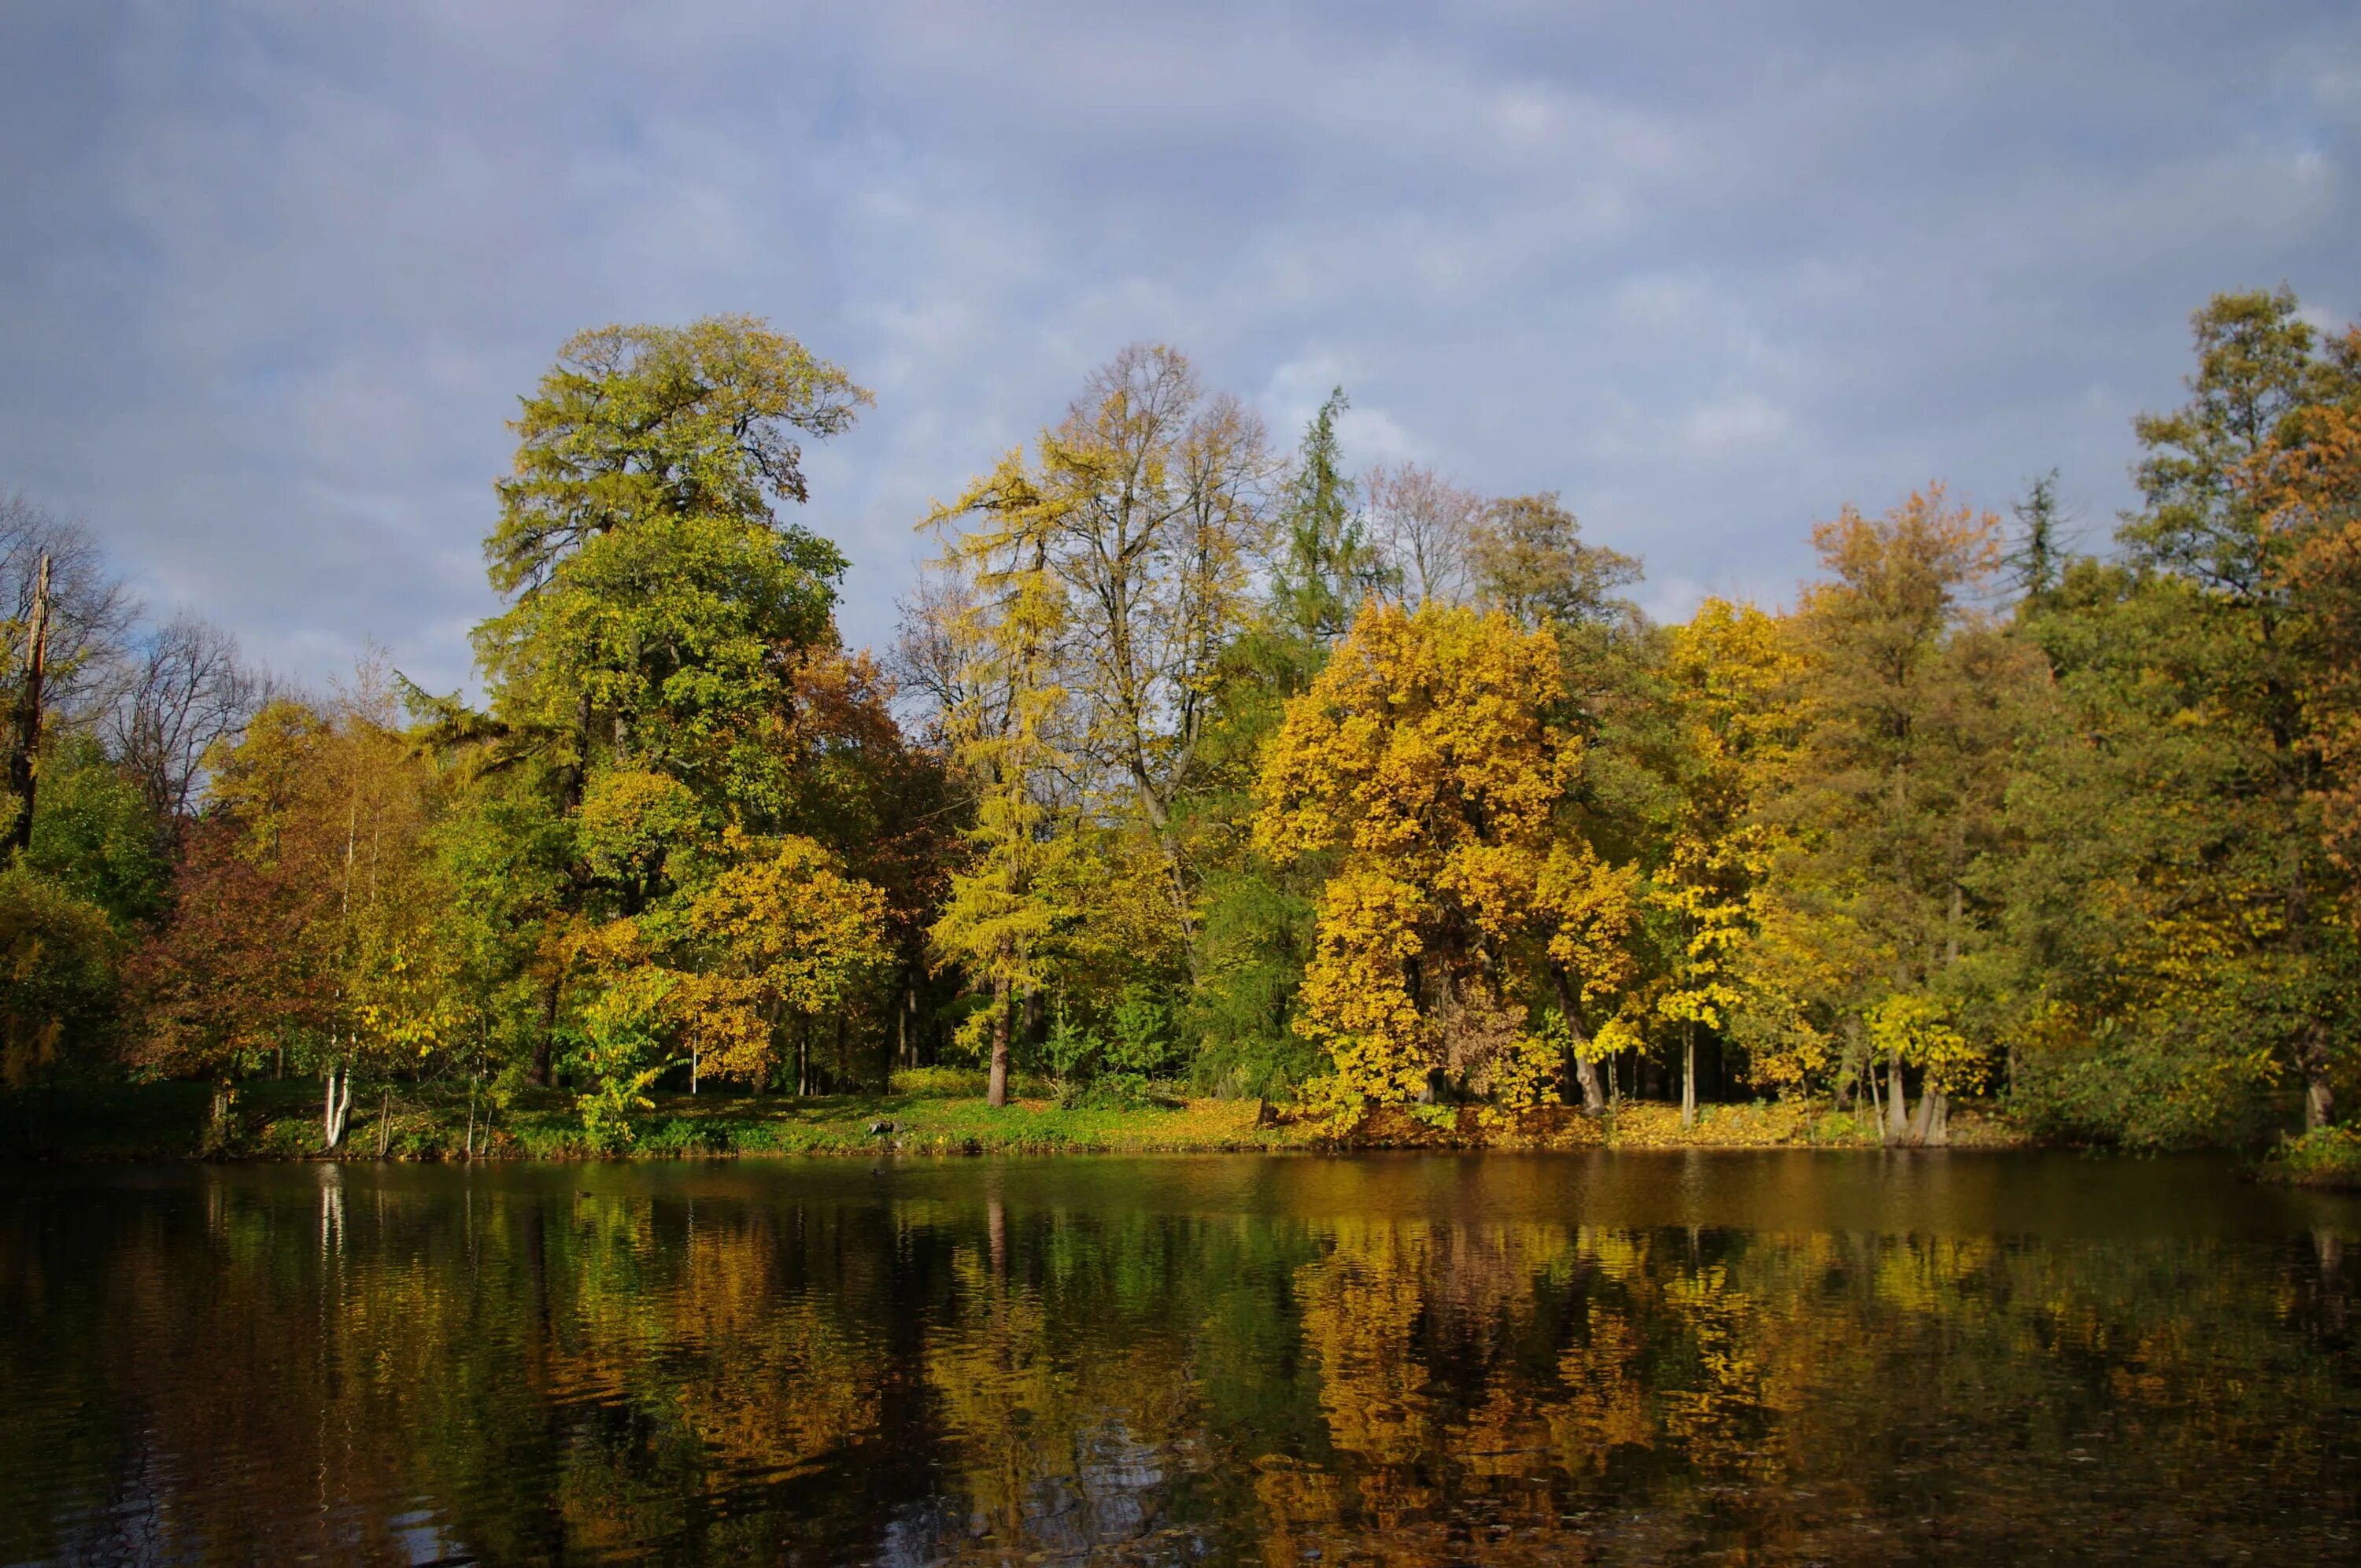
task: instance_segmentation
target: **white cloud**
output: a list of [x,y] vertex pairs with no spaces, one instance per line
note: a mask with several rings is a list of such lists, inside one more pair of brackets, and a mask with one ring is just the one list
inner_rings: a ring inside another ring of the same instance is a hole
[[1792,425],[1786,411],[1756,394],[1743,393],[1693,406],[1678,422],[1679,438],[1673,452],[1688,451],[1708,460],[1743,454],[1776,440],[1786,433]]

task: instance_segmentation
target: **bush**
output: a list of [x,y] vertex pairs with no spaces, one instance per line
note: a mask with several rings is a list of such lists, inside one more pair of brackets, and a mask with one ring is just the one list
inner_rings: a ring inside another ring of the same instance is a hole
[[2331,1125],[2283,1139],[2266,1166],[2266,1173],[2277,1179],[2297,1184],[2341,1187],[2361,1187],[2361,1127]]
[[50,879],[19,867],[0,872],[0,1080],[15,1089],[51,1073],[65,1057],[77,1051],[88,1057],[113,1019],[115,936],[104,912]]
[[[988,1091],[988,1072],[983,1069],[939,1066],[895,1070],[889,1079],[889,1091],[895,1095],[923,1099],[950,1099],[983,1098]],[[1045,1098],[1050,1093],[1049,1086],[1035,1075],[1011,1072],[1008,1090],[1011,1098]]]
[[946,1067],[928,1067],[896,1070],[890,1075],[889,1087],[891,1093],[913,1098],[941,1099],[978,1097],[987,1092],[988,1074],[983,1069]]

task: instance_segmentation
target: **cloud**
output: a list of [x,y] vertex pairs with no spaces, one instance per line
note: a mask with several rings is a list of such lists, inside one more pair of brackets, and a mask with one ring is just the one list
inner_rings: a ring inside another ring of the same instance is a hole
[[154,597],[214,615],[290,673],[324,680],[372,635],[431,685],[467,678],[464,629],[493,607],[478,560],[516,400],[578,327],[735,310],[766,314],[879,392],[862,427],[813,456],[809,522],[847,547],[847,633],[880,641],[923,543],[911,523],[999,452],[1056,416],[1091,366],[1138,338],[1170,341],[1264,411],[1283,445],[1336,380],[1354,399],[1342,430],[1356,463],[1413,455],[1487,490],[1561,489],[1596,537],[1648,557],[1651,606],[1675,614],[1700,590],[1787,595],[1810,565],[1806,527],[1850,499],[1875,509],[1938,474],[1991,503],[2055,465],[2094,518],[2127,503],[2128,411],[2178,398],[2189,312],[2217,289],[2291,282],[2322,321],[2354,317],[2361,20],[2347,4],[1992,5],[1931,18],[1861,3],[1774,7],[1297,5],[781,7],[753,0],[689,0],[660,9],[438,0],[335,8],[291,0],[94,0],[0,11],[0,169],[14,238],[0,249],[0,479],[88,517]]

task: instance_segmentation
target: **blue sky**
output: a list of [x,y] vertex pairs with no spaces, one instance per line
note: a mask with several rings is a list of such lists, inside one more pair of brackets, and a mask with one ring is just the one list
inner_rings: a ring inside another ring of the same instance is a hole
[[483,0],[14,0],[0,8],[0,484],[90,522],[153,602],[214,617],[282,674],[324,682],[374,638],[413,676],[445,689],[467,680],[467,629],[492,607],[478,559],[515,402],[576,328],[740,310],[765,315],[876,390],[879,405],[854,433],[812,455],[808,523],[846,546],[848,639],[881,643],[921,546],[913,521],[1060,409],[1089,369],[1134,339],[1172,342],[1290,438],[1331,382],[1347,387],[1353,457],[1422,460],[1481,490],[1560,489],[1595,538],[1645,558],[1649,608],[1677,616],[1706,591],[1784,599],[1810,567],[1807,527],[1850,500],[1877,510],[1933,477],[1994,508],[2049,466],[2094,543],[2129,499],[2130,416],[2178,400],[2189,313],[2215,290],[2290,282],[2324,324],[2361,315],[2361,7],[2347,4],[1441,5],[766,5],[706,0],[630,6]]

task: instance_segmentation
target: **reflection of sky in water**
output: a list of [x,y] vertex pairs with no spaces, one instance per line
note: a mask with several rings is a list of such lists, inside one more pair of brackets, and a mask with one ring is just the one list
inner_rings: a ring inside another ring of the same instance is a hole
[[484,1169],[283,1168],[18,1176],[0,1213],[0,1379],[17,1418],[0,1429],[0,1561],[769,1562],[971,1563],[1631,1562],[1740,1551],[1767,1563],[2080,1556],[2333,1559],[2350,1532],[2361,1404],[2344,1244],[2361,1234],[2361,1203],[2243,1186],[2206,1160],[1771,1155],[906,1162],[879,1180],[860,1163]]

